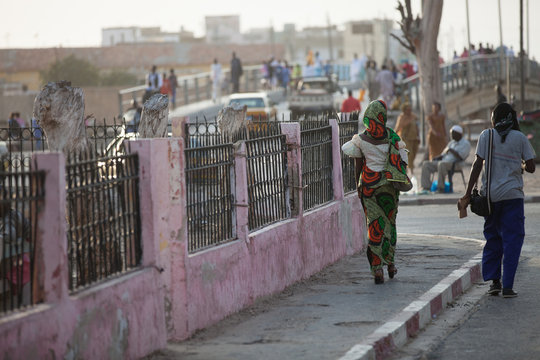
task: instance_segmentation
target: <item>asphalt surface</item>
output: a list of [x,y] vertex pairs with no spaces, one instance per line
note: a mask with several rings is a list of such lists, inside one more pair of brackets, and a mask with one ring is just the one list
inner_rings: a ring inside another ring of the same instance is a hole
[[540,308],[538,304],[538,296],[540,288],[540,222],[540,203],[525,204],[526,226],[526,235],[514,286],[514,290],[519,293],[517,298],[506,299],[501,296],[486,296],[488,284],[480,284],[463,297],[466,299],[425,330],[419,337],[397,352],[391,359],[438,359],[442,360],[459,359],[497,360],[526,359],[540,359]]

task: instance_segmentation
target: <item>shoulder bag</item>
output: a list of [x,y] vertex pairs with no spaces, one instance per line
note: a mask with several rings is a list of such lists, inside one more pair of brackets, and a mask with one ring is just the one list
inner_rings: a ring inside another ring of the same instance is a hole
[[493,142],[493,129],[489,129],[489,135],[488,152],[486,168],[487,174],[487,178],[486,195],[479,194],[476,183],[471,195],[470,202],[471,207],[471,211],[477,215],[485,217],[491,215],[490,187],[491,179],[492,156]]

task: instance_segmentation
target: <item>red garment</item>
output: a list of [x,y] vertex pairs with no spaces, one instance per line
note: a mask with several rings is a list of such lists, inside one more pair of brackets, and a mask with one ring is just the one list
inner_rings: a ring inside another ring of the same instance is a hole
[[361,111],[361,107],[360,102],[356,99],[354,97],[350,96],[342,103],[341,112],[348,113],[355,111]]
[[406,73],[406,77],[409,77],[415,75],[414,68],[411,64],[407,63],[406,63],[402,66]]
[[160,89],[160,93],[163,94],[167,95],[167,94],[171,93],[170,84],[169,80],[164,78],[163,83]]

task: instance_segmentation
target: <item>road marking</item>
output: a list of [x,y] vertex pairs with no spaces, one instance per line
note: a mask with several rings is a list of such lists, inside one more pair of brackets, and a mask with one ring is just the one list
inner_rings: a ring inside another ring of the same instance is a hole
[[421,237],[438,238],[449,239],[460,240],[476,242],[483,244],[485,243],[485,239],[479,239],[463,237],[447,235],[438,235],[428,234],[408,233],[398,233],[398,235],[405,236],[416,236]]

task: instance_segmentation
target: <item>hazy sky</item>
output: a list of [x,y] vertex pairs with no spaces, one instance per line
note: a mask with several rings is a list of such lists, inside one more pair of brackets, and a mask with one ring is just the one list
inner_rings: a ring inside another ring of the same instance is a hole
[[[163,0],[159,1],[137,0],[95,0],[91,1],[63,0],[0,0],[3,17],[0,23],[0,48],[15,48],[101,46],[101,28],[108,27],[141,26],[159,26],[165,31],[178,31],[181,26],[199,36],[204,34],[204,15],[240,15],[241,31],[259,27],[267,27],[273,24],[276,30],[281,30],[284,23],[296,23],[297,27],[326,25],[328,15],[331,23],[339,25],[351,20],[378,18],[399,19],[399,14],[396,9],[397,0],[275,0],[271,1],[245,0]],[[467,42],[465,0],[445,0],[439,38],[439,49],[442,56],[447,58],[455,47],[459,54]],[[469,0],[471,39],[472,43],[486,42],[498,45],[500,41],[499,32],[498,0]],[[501,0],[503,36],[504,43],[513,46],[516,53],[519,48],[519,0]],[[529,1],[530,27],[530,52],[538,60],[540,56],[540,22],[535,20],[540,14],[540,0],[524,0],[524,9]],[[527,50],[526,26],[527,15],[525,11],[524,20],[524,46]],[[419,10],[421,0],[412,0],[415,13]]]

